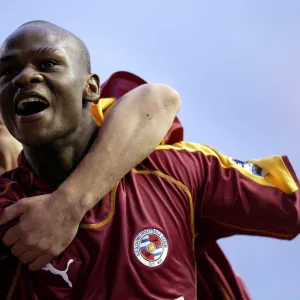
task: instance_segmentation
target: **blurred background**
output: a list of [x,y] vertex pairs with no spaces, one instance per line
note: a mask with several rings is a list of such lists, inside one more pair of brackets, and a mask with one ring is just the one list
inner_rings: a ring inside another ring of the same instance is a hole
[[[182,108],[179,115],[185,129],[185,140],[211,145],[227,155],[243,160],[278,154],[288,154],[294,165],[299,178],[300,175],[300,0],[281,1],[277,0],[230,0],[140,1],[135,0],[123,1],[86,1],[56,0],[34,1],[9,0],[1,2],[0,40],[1,42],[18,26],[28,21],[39,19],[50,21],[71,31],[84,40],[90,50],[92,58],[93,71],[99,74],[103,82],[112,73],[118,70],[127,70],[133,72],[151,82],[164,82],[170,84],[180,92],[182,101]],[[255,300],[300,300],[300,239],[289,242],[253,237],[235,237],[226,239],[220,242],[236,271],[242,276]]]

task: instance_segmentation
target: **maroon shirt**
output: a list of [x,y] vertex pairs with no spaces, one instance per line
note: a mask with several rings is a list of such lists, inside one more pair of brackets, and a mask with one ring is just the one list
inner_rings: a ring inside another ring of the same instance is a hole
[[[171,146],[167,145],[161,146],[141,164],[122,179],[120,183],[85,216],[75,239],[62,255],[44,270],[34,273],[29,272],[25,266],[19,266],[13,257],[0,260],[0,299],[5,299],[8,293],[12,293],[12,299],[158,299],[176,299],[182,296],[186,299],[196,299],[197,278],[204,276],[203,288],[230,295],[230,282],[224,275],[229,272],[218,272],[224,261],[214,266],[216,257],[211,257],[212,249],[204,260],[212,269],[206,275],[204,263],[201,271],[201,255],[205,255],[205,249],[211,247],[218,238],[236,234],[251,234],[289,239],[295,237],[300,231],[300,201],[299,184],[292,168],[286,157],[273,157],[246,164],[226,157],[206,146],[182,142]],[[52,191],[33,174],[22,155],[19,164],[19,168],[5,175],[8,180],[1,179],[0,192],[0,204],[2,208],[24,197]],[[202,249],[197,255],[199,273],[198,275],[194,247],[194,241],[197,235],[197,250]],[[199,299],[212,299],[200,290],[198,295]],[[0,230],[1,237],[7,228],[2,226]],[[211,276],[207,285],[205,277]],[[237,286],[239,278],[234,275]]]
[[[173,146],[162,146],[137,168],[128,174],[115,189],[87,214],[80,230],[75,240],[60,257],[38,273],[30,273],[25,266],[21,267],[6,248],[0,245],[0,299],[64,299],[175,299],[182,296],[186,299],[196,299],[196,284],[198,292],[198,299],[249,299],[247,291],[240,278],[235,274],[216,241],[219,237],[239,233],[269,235],[281,238],[291,238],[299,232],[299,193],[294,174],[286,158],[277,158],[261,161],[256,163],[269,173],[268,177],[254,176],[250,173],[261,173],[259,168],[246,164],[242,167],[236,166],[241,162],[229,160],[207,147],[181,143],[183,136],[183,129],[177,117],[163,142],[167,144],[178,143]],[[22,156],[19,162],[19,168],[0,179],[0,210],[23,197],[44,193],[48,193],[52,190],[36,178]],[[125,72],[116,72],[102,87],[102,97],[118,97],[146,81],[133,74]],[[0,238],[12,224],[0,228]],[[283,224],[276,224],[278,217],[283,220]],[[265,213],[269,218],[260,219]]]

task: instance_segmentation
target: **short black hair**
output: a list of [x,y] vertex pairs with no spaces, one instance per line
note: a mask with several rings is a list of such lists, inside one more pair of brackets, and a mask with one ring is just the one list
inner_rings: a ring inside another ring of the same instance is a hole
[[83,41],[78,37],[71,32],[59,26],[47,21],[39,20],[35,20],[24,23],[18,28],[21,28],[25,26],[36,25],[44,25],[49,26],[60,34],[62,34],[67,37],[72,39],[77,43],[79,52],[78,57],[83,66],[86,70],[87,73],[91,73],[91,61],[89,52],[87,47]]

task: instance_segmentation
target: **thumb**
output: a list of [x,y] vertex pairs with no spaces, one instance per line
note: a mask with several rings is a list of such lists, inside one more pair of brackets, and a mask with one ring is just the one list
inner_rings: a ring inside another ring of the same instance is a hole
[[26,206],[21,204],[23,203],[21,201],[5,208],[0,216],[0,226],[5,224],[20,216],[25,213],[26,209]]

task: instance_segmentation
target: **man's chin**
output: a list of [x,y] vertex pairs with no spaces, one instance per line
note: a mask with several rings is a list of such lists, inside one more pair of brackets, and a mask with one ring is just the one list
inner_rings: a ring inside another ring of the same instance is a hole
[[34,132],[28,133],[30,132],[25,132],[19,131],[16,137],[16,138],[19,142],[25,146],[32,148],[37,148],[49,145],[49,144],[53,143],[53,139],[49,132],[44,132],[42,131],[38,132]]

